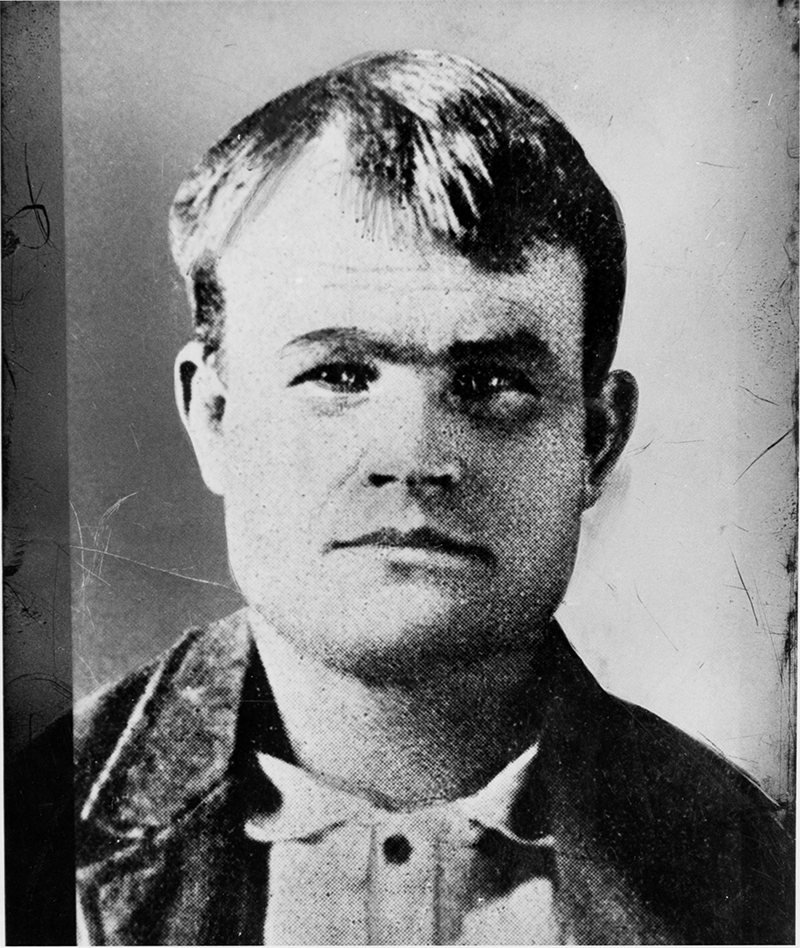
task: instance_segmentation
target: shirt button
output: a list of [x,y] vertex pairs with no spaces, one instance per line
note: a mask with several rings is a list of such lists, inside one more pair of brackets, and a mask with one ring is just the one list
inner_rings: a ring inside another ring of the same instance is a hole
[[401,864],[406,862],[410,856],[412,851],[412,847],[406,837],[398,834],[387,837],[384,841],[383,846],[384,855],[387,861],[394,864]]

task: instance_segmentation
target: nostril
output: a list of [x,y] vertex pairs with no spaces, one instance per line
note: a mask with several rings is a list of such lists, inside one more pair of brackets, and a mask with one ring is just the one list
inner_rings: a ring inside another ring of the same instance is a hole
[[425,473],[412,475],[407,478],[407,483],[410,488],[415,489],[419,489],[432,488],[440,490],[449,490],[454,487],[458,479],[452,472],[448,471],[440,473]]
[[367,475],[365,483],[372,487],[381,487],[391,484],[404,484],[406,488],[412,491],[451,491],[462,480],[462,473],[456,466],[444,465],[439,469],[416,469],[404,474],[400,472],[394,473],[372,472]]
[[397,480],[396,476],[385,474],[371,473],[368,478],[369,486],[382,487]]
[[447,488],[452,487],[455,481],[452,475],[448,474],[435,475],[431,474],[409,479],[409,483],[419,486],[429,485],[437,487],[442,487]]

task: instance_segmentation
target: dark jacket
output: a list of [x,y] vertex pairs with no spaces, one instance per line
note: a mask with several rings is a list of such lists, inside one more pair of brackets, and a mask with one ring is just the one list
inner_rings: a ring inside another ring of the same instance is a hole
[[[159,661],[92,697],[77,713],[75,728],[78,890],[86,927],[95,944],[261,944],[268,887],[268,847],[244,836],[248,806],[274,807],[273,790],[254,771],[254,747],[291,760],[291,751],[242,613],[207,628],[192,630]],[[789,840],[777,821],[774,806],[745,774],[656,716],[608,695],[597,685],[554,624],[546,656],[537,663],[547,669],[545,718],[531,806],[544,807],[556,844],[556,908],[579,944],[792,943],[793,887]]]

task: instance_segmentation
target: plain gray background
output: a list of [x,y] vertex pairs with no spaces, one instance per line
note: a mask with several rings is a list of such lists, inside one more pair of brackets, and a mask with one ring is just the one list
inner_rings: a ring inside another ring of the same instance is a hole
[[797,99],[791,11],[766,0],[667,2],[532,2],[517,3],[366,2],[70,3],[61,6],[64,129],[71,503],[74,550],[73,637],[77,693],[85,693],[160,651],[189,624],[224,614],[240,605],[227,570],[221,503],[205,491],[172,402],[172,360],[189,333],[188,304],[167,249],[166,212],[183,174],[234,122],[280,92],[355,55],[371,50],[424,47],[465,54],[538,94],[565,120],[621,203],[629,238],[629,290],[617,365],[635,372],[642,392],[638,427],[607,496],[587,518],[577,571],[558,618],[601,684],[713,744],[783,798],[791,782],[794,710],[793,597],[795,494],[793,385],[796,347],[794,258]]

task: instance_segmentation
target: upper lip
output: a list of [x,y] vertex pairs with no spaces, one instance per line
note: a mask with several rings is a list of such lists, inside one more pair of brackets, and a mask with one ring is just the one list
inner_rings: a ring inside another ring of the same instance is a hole
[[392,527],[385,527],[348,540],[331,542],[328,546],[330,550],[350,547],[375,546],[424,549],[457,556],[475,557],[487,563],[493,562],[494,557],[485,547],[460,540],[433,528],[427,527],[404,530]]

